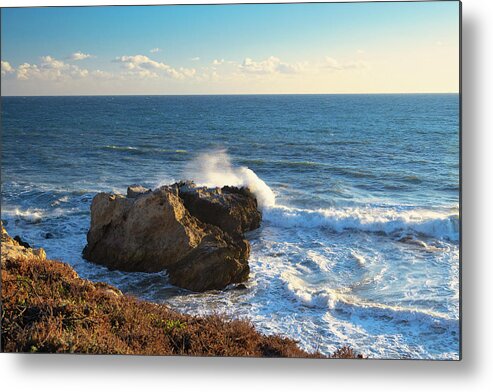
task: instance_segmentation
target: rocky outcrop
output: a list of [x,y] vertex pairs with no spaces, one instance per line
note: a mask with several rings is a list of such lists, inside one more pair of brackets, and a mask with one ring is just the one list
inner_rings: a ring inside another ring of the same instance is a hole
[[203,291],[213,289],[221,289],[230,284],[242,282],[248,278],[249,271],[248,260],[250,249],[249,243],[243,237],[243,232],[259,227],[261,217],[255,197],[246,189],[227,187],[210,189],[197,187],[191,182],[184,182],[161,187],[153,191],[134,185],[128,188],[127,196],[104,193],[96,194],[91,206],[91,226],[87,236],[88,243],[83,252],[83,256],[88,260],[115,269],[126,271],[156,272],[167,269],[172,284],[195,291]]
[[136,198],[141,195],[147,193],[151,192],[153,190],[144,187],[140,185],[132,185],[127,188],[127,198]]
[[240,234],[256,229],[260,226],[261,218],[261,214],[258,209],[256,197],[246,188],[229,187],[217,188],[198,187],[192,182],[183,182],[178,184],[179,190],[179,194],[185,206],[191,214],[203,222],[214,225],[231,234],[235,233]]
[[14,239],[10,237],[2,224],[0,224],[1,232],[1,256],[2,260],[8,258],[31,257],[36,257],[43,260],[46,259],[46,254],[43,248],[36,249],[32,248],[25,242],[21,240],[19,236],[16,236]]

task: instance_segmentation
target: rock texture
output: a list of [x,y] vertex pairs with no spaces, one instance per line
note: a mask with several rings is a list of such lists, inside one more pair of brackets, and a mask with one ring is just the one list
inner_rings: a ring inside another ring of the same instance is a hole
[[1,259],[9,258],[30,257],[34,256],[44,260],[46,259],[46,254],[43,248],[35,249],[31,248],[26,242],[23,242],[17,235],[14,239],[10,237],[5,229],[2,224],[0,224],[1,230]]
[[91,226],[87,236],[88,243],[83,252],[83,256],[88,260],[115,269],[127,271],[156,272],[167,269],[172,284],[195,291],[203,291],[213,289],[221,289],[230,284],[245,281],[249,273],[248,259],[250,251],[249,243],[243,237],[244,232],[259,227],[261,218],[255,197],[246,189],[227,187],[213,189],[197,187],[191,182],[183,182],[168,186],[164,186],[152,191],[136,185],[129,187],[126,196],[104,193],[96,194],[91,206]]
[[153,190],[144,187],[140,185],[132,185],[127,188],[127,198],[136,198],[141,195],[147,193],[151,192]]
[[261,218],[261,214],[258,209],[256,197],[246,188],[229,187],[217,188],[196,187],[193,182],[183,182],[178,184],[179,188],[179,195],[183,201],[185,206],[191,214],[206,223],[212,224],[231,234],[237,233],[239,234],[256,229],[260,226]]

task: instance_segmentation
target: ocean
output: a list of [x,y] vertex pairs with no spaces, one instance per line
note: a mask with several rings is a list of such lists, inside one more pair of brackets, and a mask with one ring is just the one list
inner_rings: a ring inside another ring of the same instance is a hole
[[[218,313],[249,320],[264,334],[276,333],[298,340],[302,349],[329,354],[345,344],[372,358],[458,359],[460,342],[459,313],[459,94],[384,94],[380,95],[310,95],[2,97],[2,188],[1,217],[9,233],[46,250],[48,257],[70,263],[82,278],[111,283],[125,292],[153,302],[163,302],[180,311],[195,314]],[[264,215],[261,228],[247,234],[253,248],[250,259],[251,274],[244,291],[231,289],[197,294],[170,285],[165,272],[152,274],[111,271],[83,260],[81,254],[89,227],[91,198],[100,191],[125,193],[127,185],[137,183],[151,188],[189,178],[199,183],[213,185],[247,184],[255,188]]]

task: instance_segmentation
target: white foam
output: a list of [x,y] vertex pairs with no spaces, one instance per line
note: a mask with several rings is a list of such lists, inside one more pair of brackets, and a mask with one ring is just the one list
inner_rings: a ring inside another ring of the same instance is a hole
[[44,220],[50,218],[54,218],[66,216],[70,214],[79,212],[79,208],[62,208],[58,207],[50,210],[47,210],[39,208],[34,208],[22,209],[19,207],[10,207],[6,206],[8,207],[3,208],[1,214],[3,218],[17,219],[21,219],[27,222],[34,223],[39,223]]
[[2,211],[2,217],[9,217],[20,218],[26,221],[33,223],[38,223],[42,220],[43,216],[43,210],[38,208],[29,208],[25,210],[16,207],[12,209],[4,208]]
[[275,194],[264,181],[259,178],[252,170],[246,167],[234,167],[230,159],[225,150],[219,150],[208,153],[201,154],[187,165],[185,172],[185,178],[193,180],[197,185],[210,187],[235,186],[246,186],[256,195],[258,203],[261,208],[270,207],[275,205]]
[[53,202],[52,201],[51,206],[57,206],[61,204],[62,203],[67,203],[69,200],[69,196],[67,195],[64,196],[59,198]]
[[284,206],[274,206],[264,210],[263,219],[275,226],[282,227],[328,228],[338,232],[346,230],[356,230],[389,234],[405,231],[410,231],[437,238],[453,240],[458,240],[459,232],[458,214],[452,213],[420,209],[404,210],[399,210],[395,208],[351,207],[342,207],[314,210],[293,208]]
[[330,259],[324,255],[320,253],[313,250],[308,250],[307,253],[308,258],[317,265],[320,270],[325,272],[330,271],[331,265],[332,263]]
[[118,150],[124,151],[127,150],[138,150],[138,148],[137,147],[129,146],[121,146],[111,145],[107,145],[103,147],[107,149]]
[[308,286],[305,281],[290,272],[287,271],[280,274],[281,279],[285,284],[288,291],[295,300],[308,307],[326,308],[333,309],[340,298],[336,290],[326,289],[328,288],[315,289]]
[[383,318],[388,317],[395,320],[411,322],[412,321],[427,322],[431,324],[438,322],[442,325],[452,328],[457,328],[457,320],[444,313],[426,309],[384,304],[363,299],[351,294],[349,290],[345,288],[335,289],[324,287],[312,287],[294,273],[287,271],[280,274],[281,279],[290,295],[301,304],[308,307],[333,309],[338,308],[343,308],[347,311],[357,314],[370,312],[375,317]]
[[364,266],[366,263],[365,257],[358,253],[354,251],[351,251],[351,254],[353,258],[357,261],[360,266]]

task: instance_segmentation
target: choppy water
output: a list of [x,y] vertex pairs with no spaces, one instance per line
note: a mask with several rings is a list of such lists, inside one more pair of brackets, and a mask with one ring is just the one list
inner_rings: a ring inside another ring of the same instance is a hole
[[[459,358],[459,97],[455,94],[426,95],[193,96],[77,97],[2,97],[2,217],[10,233],[46,249],[48,256],[70,262],[82,277],[112,283],[124,291],[149,300],[166,302],[177,309],[196,314],[218,312],[249,319],[264,333],[278,333],[298,339],[304,348],[329,353],[345,343],[374,358]],[[89,224],[90,199],[99,191],[124,191],[131,182],[153,187],[192,175],[205,182],[221,182],[226,178],[241,181],[246,177],[261,185],[254,174],[241,168],[246,166],[268,185],[257,190],[264,199],[262,227],[249,235],[252,244],[251,273],[246,290],[228,290],[216,293],[192,294],[169,285],[165,274],[122,273],[89,263],[80,258]],[[226,176],[207,176],[224,168]]]

